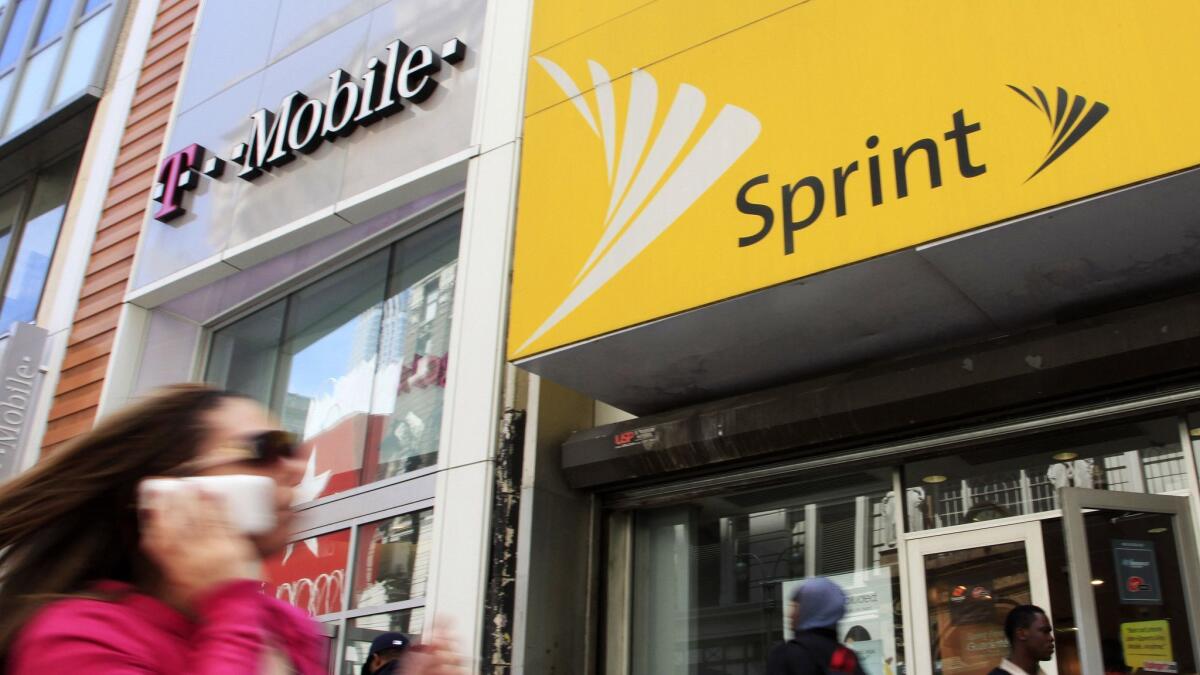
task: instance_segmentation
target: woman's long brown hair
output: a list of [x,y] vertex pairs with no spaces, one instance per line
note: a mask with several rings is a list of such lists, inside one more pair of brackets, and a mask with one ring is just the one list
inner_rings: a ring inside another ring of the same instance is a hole
[[41,606],[56,597],[84,593],[97,581],[108,579],[135,583],[149,567],[140,550],[136,502],[138,483],[146,477],[165,474],[196,456],[208,433],[205,416],[227,398],[235,395],[202,385],[174,385],[101,421],[93,430],[43,460],[37,466],[0,487],[0,671],[6,661],[15,635]]

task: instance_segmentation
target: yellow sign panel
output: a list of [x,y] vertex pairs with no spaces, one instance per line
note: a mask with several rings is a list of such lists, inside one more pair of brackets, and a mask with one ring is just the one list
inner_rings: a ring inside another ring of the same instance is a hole
[[1175,672],[1175,670],[1163,670],[1169,664],[1174,664],[1169,622],[1165,620],[1146,621],[1122,623],[1120,627],[1122,645],[1124,652],[1126,664],[1135,669],[1144,668],[1153,672]]
[[933,0],[917,3],[847,0],[832,2],[658,0],[652,3],[559,0],[537,4],[528,79],[510,332],[510,358],[519,358],[1200,164],[1200,71],[1187,65],[1200,58],[1200,3],[1188,0],[1149,3],[1021,0],[992,3]]

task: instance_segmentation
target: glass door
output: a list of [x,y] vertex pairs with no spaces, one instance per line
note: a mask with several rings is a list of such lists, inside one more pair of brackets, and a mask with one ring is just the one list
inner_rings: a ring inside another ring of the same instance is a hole
[[1196,673],[1200,644],[1197,632],[1198,585],[1200,578],[1188,499],[1177,497],[1067,488],[1060,491],[1073,607],[1077,628],[1082,673],[1127,672]]
[[[1008,645],[1003,631],[1004,621],[1009,611],[1019,605],[1036,604],[1053,617],[1049,596],[1040,521],[971,529],[951,528],[943,534],[910,538],[907,546],[913,617],[913,648],[909,653],[915,667],[909,672],[953,675],[986,675],[1008,654]],[[1055,662],[1045,662],[1042,668],[1047,675],[1058,675]]]

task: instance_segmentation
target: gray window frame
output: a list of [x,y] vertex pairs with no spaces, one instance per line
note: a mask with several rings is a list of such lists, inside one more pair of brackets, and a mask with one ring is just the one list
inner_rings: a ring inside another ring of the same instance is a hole
[[[82,12],[88,0],[74,0],[63,31],[40,46],[35,43],[52,0],[23,0],[27,2],[37,2],[24,43],[13,65],[0,72],[0,78],[10,74],[12,78],[8,99],[0,106],[0,131],[6,128],[30,60],[43,51],[61,42],[61,47],[52,70],[51,84],[43,93],[38,115],[31,122],[8,134],[0,134],[0,146],[20,136],[44,120],[59,109],[70,106],[75,99],[88,95],[99,98],[103,90],[104,81],[121,28],[129,0],[110,0],[86,14]],[[66,60],[78,28],[91,18],[106,10],[113,11],[101,51],[101,58],[96,59],[91,75],[81,92],[72,92],[56,109],[51,107],[66,66]],[[6,38],[14,15],[15,0],[8,0],[0,17],[0,48]]]

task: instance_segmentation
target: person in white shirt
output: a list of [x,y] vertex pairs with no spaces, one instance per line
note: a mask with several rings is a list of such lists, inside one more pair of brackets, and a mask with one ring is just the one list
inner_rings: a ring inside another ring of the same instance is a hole
[[1033,605],[1022,605],[1011,610],[1006,618],[1004,630],[1010,645],[1010,654],[988,675],[1043,675],[1038,663],[1053,659],[1055,645],[1052,624],[1043,609]]

